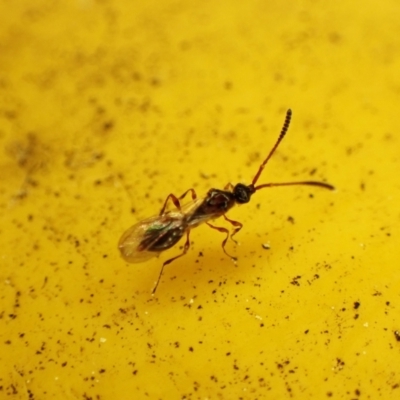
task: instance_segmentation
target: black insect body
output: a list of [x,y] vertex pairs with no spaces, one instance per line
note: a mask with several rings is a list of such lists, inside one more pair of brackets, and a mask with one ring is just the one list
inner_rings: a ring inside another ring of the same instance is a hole
[[[122,236],[119,242],[119,249],[123,258],[130,263],[139,263],[147,260],[174,246],[186,234],[186,240],[182,253],[164,262],[152,293],[154,294],[160,281],[165,266],[186,254],[190,246],[189,235],[192,229],[204,223],[213,229],[225,234],[222,244],[223,252],[234,260],[235,258],[227,253],[225,246],[229,238],[235,241],[234,237],[242,228],[242,223],[229,219],[225,214],[236,204],[244,204],[249,202],[252,195],[260,189],[277,186],[306,185],[316,186],[332,190],[333,186],[324,182],[310,181],[256,184],[264,168],[286,134],[290,123],[292,112],[288,109],[285,121],[278,139],[267,157],[261,165],[250,185],[239,183],[234,186],[229,183],[223,190],[215,189],[210,189],[204,198],[198,198],[194,189],[189,189],[180,197],[170,194],[167,198],[159,214],[139,222],[127,230]],[[212,225],[210,221],[223,216],[233,227],[232,235],[227,228]],[[192,201],[184,205],[180,203],[190,192]],[[166,212],[168,202],[172,202],[176,209]]]

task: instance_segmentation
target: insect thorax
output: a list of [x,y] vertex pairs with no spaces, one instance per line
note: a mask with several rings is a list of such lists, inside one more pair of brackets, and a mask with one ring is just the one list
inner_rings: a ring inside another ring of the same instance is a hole
[[210,189],[203,201],[196,209],[188,219],[188,223],[193,226],[221,216],[227,212],[231,208],[235,205],[235,198],[232,192],[215,189]]

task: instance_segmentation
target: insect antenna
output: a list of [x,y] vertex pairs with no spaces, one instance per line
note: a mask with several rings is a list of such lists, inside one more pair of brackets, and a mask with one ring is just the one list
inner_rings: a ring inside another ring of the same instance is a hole
[[250,186],[256,191],[263,188],[270,187],[282,186],[303,185],[317,186],[331,190],[335,190],[335,187],[329,184],[323,182],[315,181],[286,182],[278,183],[271,183],[263,184],[255,186],[265,166],[268,162],[278,147],[282,140],[285,136],[288,130],[291,121],[292,113],[291,109],[288,109],[286,113],[286,117],[279,136],[275,144],[268,155],[264,161],[261,165]]
[[291,109],[287,109],[286,115],[284,123],[279,136],[275,144],[271,150],[267,157],[261,165],[251,184],[254,188],[254,186],[258,180],[265,166],[274,153],[278,147],[280,143],[286,134],[288,130],[290,123],[292,115],[292,113]]
[[302,181],[298,182],[292,182],[274,183],[270,183],[259,185],[253,188],[257,191],[262,188],[271,187],[282,186],[303,185],[317,186],[325,188],[330,190],[334,190],[335,188],[334,186],[323,182],[315,181]]

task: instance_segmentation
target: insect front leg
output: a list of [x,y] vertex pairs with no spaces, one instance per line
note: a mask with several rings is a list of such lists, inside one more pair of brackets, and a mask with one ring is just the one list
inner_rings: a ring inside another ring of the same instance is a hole
[[164,267],[172,262],[177,259],[181,257],[186,254],[190,247],[190,243],[189,236],[190,230],[187,230],[186,237],[186,241],[183,250],[183,252],[177,256],[174,257],[164,262],[162,266],[155,286],[152,291],[152,295],[154,295],[156,291],[163,273]]
[[234,236],[242,229],[243,225],[241,222],[232,220],[230,219],[224,214],[223,216],[225,219],[227,221],[232,224],[235,228],[234,227],[233,232],[230,237],[232,241],[234,241],[237,245],[238,243],[234,238]]
[[197,199],[197,195],[194,189],[192,188],[187,190],[184,194],[179,197],[177,197],[173,194],[172,193],[168,195],[162,208],[160,212],[160,216],[164,214],[167,207],[168,201],[170,200],[178,210],[181,210],[181,207],[180,200],[183,200],[188,193],[190,192],[193,200]]
[[230,237],[230,233],[229,233],[228,229],[221,227],[217,227],[207,222],[206,223],[207,225],[213,229],[214,229],[222,233],[225,233],[226,235],[226,236],[222,243],[222,247],[225,254],[229,257],[235,262],[236,262],[237,258],[232,256],[226,252],[225,246],[229,237]]

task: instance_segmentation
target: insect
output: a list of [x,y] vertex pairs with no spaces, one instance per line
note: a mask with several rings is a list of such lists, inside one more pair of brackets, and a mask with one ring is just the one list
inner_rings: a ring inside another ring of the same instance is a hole
[[[127,262],[134,263],[144,262],[177,244],[180,239],[186,236],[186,240],[182,252],[176,256],[165,261],[162,266],[156,283],[152,291],[153,296],[156,291],[162,276],[165,266],[186,254],[190,247],[190,241],[189,237],[191,229],[205,223],[211,228],[225,234],[225,238],[222,242],[222,249],[227,256],[236,262],[236,258],[227,253],[225,247],[229,237],[236,243],[234,237],[243,227],[242,223],[229,219],[225,214],[236,204],[244,204],[249,202],[253,194],[261,189],[279,186],[302,185],[310,185],[332,190],[335,188],[331,185],[323,182],[309,181],[257,184],[259,178],[265,167],[287,132],[291,121],[292,111],[288,109],[286,115],[285,120],[278,139],[266,158],[260,166],[250,185],[239,183],[233,186],[230,182],[223,190],[211,188],[205,197],[198,197],[194,189],[190,189],[178,197],[171,193],[167,197],[159,214],[139,222],[131,227],[122,235],[118,246],[122,256]],[[215,226],[209,222],[221,216],[234,227],[231,234],[227,228]],[[188,203],[181,206],[181,201],[190,193],[192,200]],[[168,202],[172,202],[175,209],[167,211]]]

